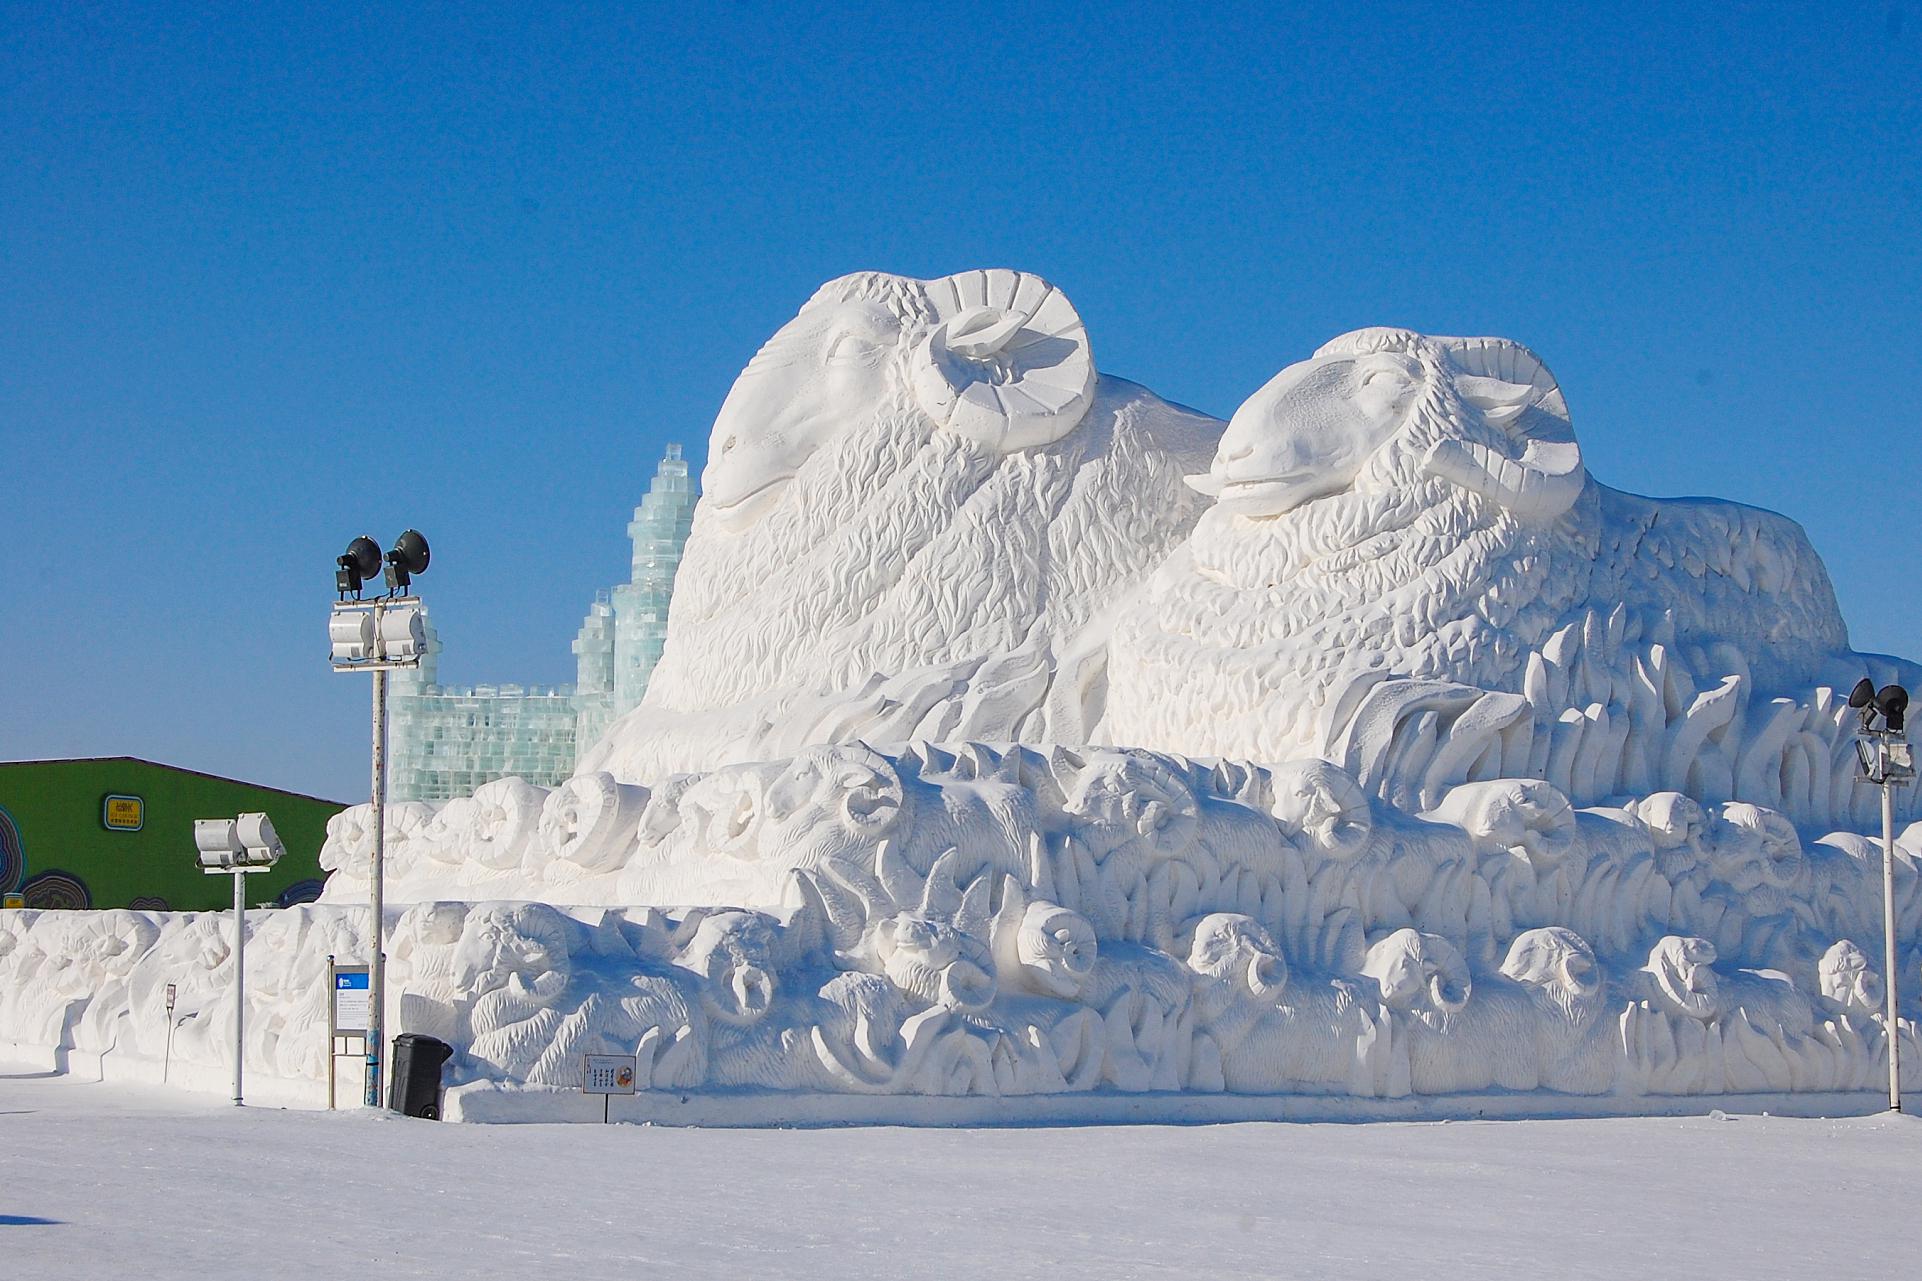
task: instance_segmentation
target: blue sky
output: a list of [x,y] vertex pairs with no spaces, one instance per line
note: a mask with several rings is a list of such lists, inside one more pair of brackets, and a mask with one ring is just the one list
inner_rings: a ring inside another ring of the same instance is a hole
[[347,799],[366,793],[366,683],[325,667],[331,560],[352,534],[426,530],[437,556],[422,584],[447,644],[446,680],[570,681],[569,641],[594,590],[626,574],[625,524],[666,441],[685,441],[698,466],[713,413],[744,360],[824,279],[863,267],[927,276],[992,264],[1040,272],[1067,290],[1087,320],[1099,366],[1218,415],[1331,335],[1368,322],[1523,339],[1556,368],[1597,476],[1640,493],[1712,493],[1789,512],[1829,561],[1858,647],[1922,654],[1913,479],[1922,457],[1922,6],[1538,7],[1209,6],[1206,15],[1072,5],[783,9],[744,4],[535,14],[488,6],[8,6],[0,17],[0,542],[0,758],[130,753]]

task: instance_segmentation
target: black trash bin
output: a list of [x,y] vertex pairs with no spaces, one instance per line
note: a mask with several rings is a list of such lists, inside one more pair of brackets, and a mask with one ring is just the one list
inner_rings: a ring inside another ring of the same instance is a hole
[[441,1116],[442,1094],[441,1070],[454,1051],[448,1044],[430,1036],[407,1033],[396,1037],[392,1044],[393,1053],[388,1102],[388,1108],[408,1116],[438,1120]]

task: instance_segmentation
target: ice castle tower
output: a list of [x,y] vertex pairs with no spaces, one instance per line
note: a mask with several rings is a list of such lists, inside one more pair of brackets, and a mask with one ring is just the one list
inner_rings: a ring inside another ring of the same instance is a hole
[[630,581],[598,594],[573,644],[578,678],[575,686],[441,685],[437,679],[442,640],[428,619],[426,653],[419,668],[395,674],[391,703],[390,740],[391,757],[390,794],[394,800],[443,800],[472,793],[479,784],[510,775],[550,787],[571,775],[579,749],[596,741],[612,721],[639,702],[663,650],[669,601],[697,497],[680,444],[670,444],[627,530],[633,542]]
[[663,651],[672,588],[690,530],[697,495],[680,444],[670,444],[627,530],[632,542],[631,581],[614,588],[607,599],[594,602],[572,647],[577,657],[577,743],[584,748],[595,743],[612,721],[639,704]]

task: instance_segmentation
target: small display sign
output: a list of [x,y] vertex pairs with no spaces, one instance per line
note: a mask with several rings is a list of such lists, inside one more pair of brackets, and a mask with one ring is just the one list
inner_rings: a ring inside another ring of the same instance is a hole
[[584,1056],[584,1077],[583,1090],[584,1094],[615,1095],[634,1095],[638,1063],[636,1055],[599,1055],[591,1054]]
[[144,824],[144,801],[142,797],[127,795],[107,795],[103,802],[102,823],[105,828],[112,831],[140,831]]
[[25,909],[25,894],[10,892],[0,896],[0,909]]
[[367,967],[337,967],[334,971],[334,1031],[336,1035],[363,1034],[367,1031],[371,1013],[371,999],[370,980]]

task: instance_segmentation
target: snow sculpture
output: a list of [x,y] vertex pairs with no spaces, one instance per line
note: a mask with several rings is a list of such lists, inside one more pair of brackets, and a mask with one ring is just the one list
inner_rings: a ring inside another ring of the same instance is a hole
[[1881,978],[1875,971],[1867,954],[1851,940],[1844,939],[1835,943],[1824,954],[1820,963],[1820,993],[1837,1013],[1863,1019],[1872,1018],[1883,1011],[1885,993]]
[[453,1042],[459,1029],[459,1018],[470,997],[455,975],[467,911],[465,903],[433,902],[417,904],[407,909],[396,924],[390,945],[390,980],[399,992],[397,1033],[415,1033]]
[[1289,972],[1274,941],[1259,923],[1240,913],[1216,913],[1197,924],[1188,963],[1202,981],[1197,997],[1201,1012],[1189,1088],[1202,1090],[1334,1092],[1370,1096],[1382,1093],[1375,1053],[1387,1016],[1362,985],[1343,979],[1287,987]]
[[[1882,1009],[1880,847],[1858,831],[1874,796],[1854,788],[1839,687],[1912,669],[1851,651],[1821,566],[1792,523],[1728,503],[1634,499],[1589,478],[1558,384],[1531,352],[1506,341],[1359,330],[1282,373],[1222,426],[1095,371],[1078,316],[1035,276],[989,271],[926,282],[868,273],[831,282],[754,358],[723,406],[661,662],[645,700],[553,791],[508,778],[442,804],[386,810],[387,933],[398,1028],[448,1040],[450,1099],[529,1118],[564,1112],[586,1052],[635,1054],[643,1091],[664,1108],[806,1093],[811,1116],[834,1116],[830,1095],[863,1095],[862,1115],[924,1119],[928,1096],[1072,1096],[1153,1118],[1179,1093],[1336,1096],[1363,1115],[1391,1100],[1556,1092],[1627,1112],[1676,1094],[1770,1105],[1784,1092],[1873,1091],[1895,1036],[1922,1086],[1917,1025]],[[165,984],[178,985],[172,1065],[224,1085],[233,923],[214,914],[0,913],[0,1040],[67,1063],[151,1069],[166,1053]],[[249,1069],[319,1089],[324,956],[363,956],[371,815],[363,805],[330,823],[321,905],[249,916]],[[1895,861],[1897,927],[1905,943],[1922,927],[1922,822],[1905,829]]]
[[[1573,1094],[1599,1094],[1608,1088],[1612,1077],[1612,1023],[1602,1017],[1607,1011],[1607,984],[1592,949],[1579,935],[1560,926],[1528,930],[1515,938],[1499,972],[1525,992],[1528,1006],[1506,1010],[1513,1027],[1533,1030],[1532,1048],[1527,1031],[1511,1038],[1489,1037],[1484,1041],[1498,1069],[1518,1042],[1531,1084],[1519,1088],[1541,1088]],[[1486,984],[1483,995],[1494,995]]]
[[646,788],[619,783],[606,773],[577,775],[547,794],[537,827],[541,847],[552,855],[547,867],[547,879],[554,884],[563,884],[581,871],[606,871],[625,864],[642,813],[651,795]]
[[650,782],[676,772],[790,755],[815,742],[966,738],[1089,741],[1104,709],[1107,619],[1116,602],[1182,539],[1202,507],[1180,477],[1206,464],[1221,425],[1125,381],[1095,375],[1085,329],[1065,296],[1035,275],[995,269],[924,281],[864,272],[830,282],[758,352],[729,393],[712,432],[702,494],[670,609],[670,641],[643,703],[582,756],[581,772],[607,771],[624,781]]
[[1774,514],[1712,500],[1649,500],[1612,490],[1587,477],[1560,386],[1532,351],[1503,339],[1433,338],[1397,329],[1367,329],[1341,336],[1278,376],[1235,412],[1208,473],[1193,482],[1220,500],[1116,625],[1107,734],[1112,741],[1255,759],[1326,755],[1396,804],[1429,808],[1455,783],[1499,777],[1542,777],[1579,804],[1670,789],[1708,801],[1740,799],[1781,810],[1803,824],[1869,820],[1874,798],[1854,786],[1844,691],[1860,676],[1915,681],[1914,666],[1851,651],[1826,573],[1798,526]]

